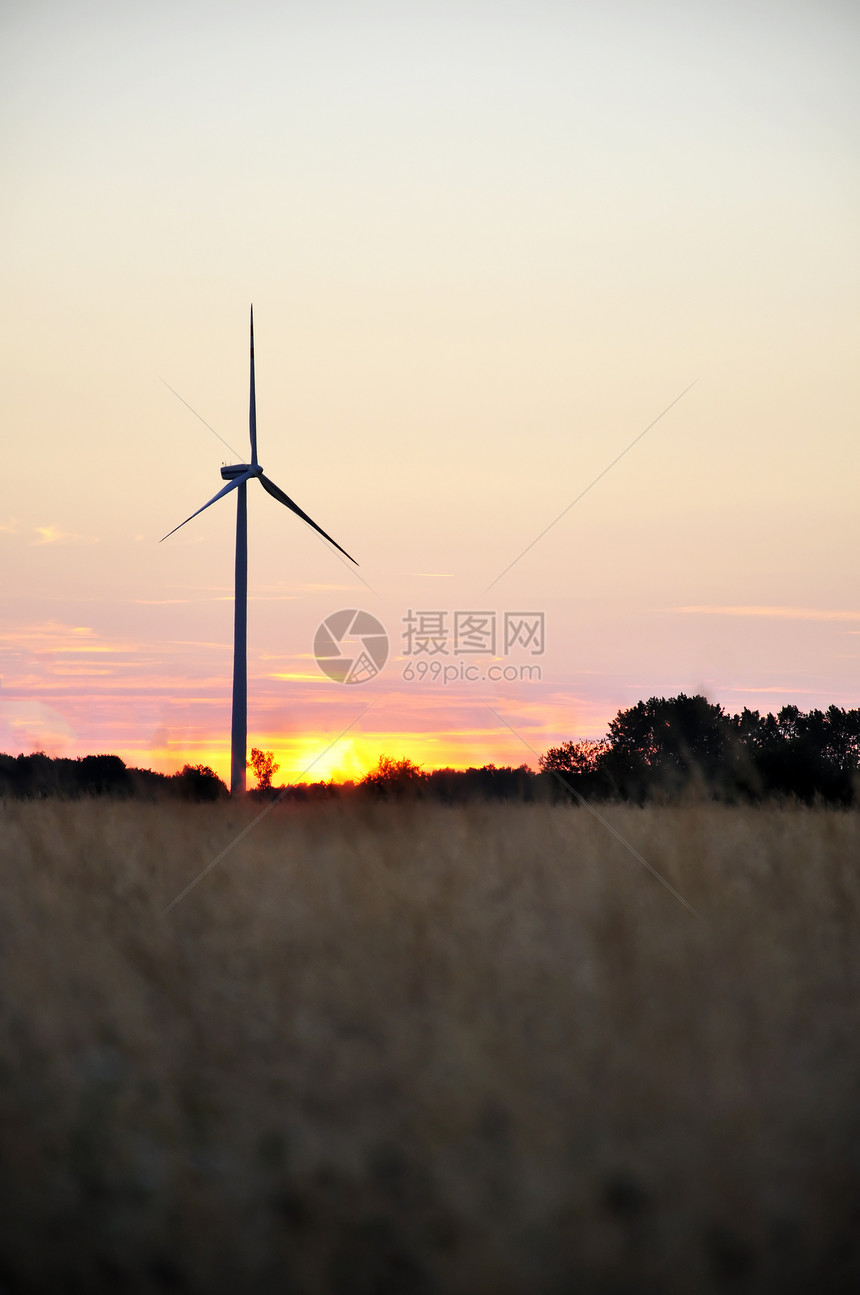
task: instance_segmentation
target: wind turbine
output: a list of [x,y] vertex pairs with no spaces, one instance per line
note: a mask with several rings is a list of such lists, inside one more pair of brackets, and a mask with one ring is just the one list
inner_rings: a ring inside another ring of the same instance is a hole
[[234,642],[231,745],[231,795],[243,794],[246,785],[247,741],[247,482],[256,477],[270,495],[298,516],[353,563],[354,559],[323,530],[287,495],[264,474],[257,458],[253,309],[251,305],[250,326],[250,394],[249,417],[251,462],[221,466],[221,476],[228,483],[211,499],[162,538],[167,538],[207,508],[234,490],[238,490],[235,567]]

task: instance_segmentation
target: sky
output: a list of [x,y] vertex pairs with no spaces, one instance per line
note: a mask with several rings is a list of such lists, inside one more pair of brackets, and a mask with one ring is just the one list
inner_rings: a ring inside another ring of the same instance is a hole
[[[248,309],[255,306],[259,452],[267,474],[359,561],[357,571],[252,482],[249,491],[249,744],[274,751],[284,778],[358,777],[384,753],[430,766],[530,763],[560,740],[601,735],[617,710],[653,695],[701,692],[729,709],[860,705],[858,364],[860,184],[860,12],[850,3],[489,2],[69,3],[0,3],[0,402],[4,487],[0,512],[0,751],[107,752],[167,772],[200,761],[228,773],[235,503],[230,495],[164,542],[159,539],[221,488],[220,464],[248,458]],[[313,657],[316,627],[339,609],[365,610],[384,625],[391,651],[377,677],[352,685],[330,680]],[[408,638],[420,614],[438,616],[435,639]],[[505,646],[505,625],[543,628]]]

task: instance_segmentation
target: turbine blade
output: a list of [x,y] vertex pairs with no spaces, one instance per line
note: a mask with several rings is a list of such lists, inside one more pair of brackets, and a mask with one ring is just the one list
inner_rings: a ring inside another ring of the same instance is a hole
[[264,488],[270,495],[292,511],[308,524],[346,557],[358,567],[356,560],[319,526],[291,499],[262,473],[259,478]]
[[162,542],[191,520],[231,491],[249,480],[253,473],[250,471],[230,481],[214,496],[206,503],[192,514],[176,527],[165,535],[160,542]]
[[249,424],[251,448],[251,465],[257,465],[256,399],[255,394],[254,328],[253,323],[253,305],[251,305],[250,318],[250,387]]

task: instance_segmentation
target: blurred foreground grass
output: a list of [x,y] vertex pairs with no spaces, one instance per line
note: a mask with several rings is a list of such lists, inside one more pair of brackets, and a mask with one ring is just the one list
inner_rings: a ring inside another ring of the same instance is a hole
[[384,1295],[856,1290],[860,1271],[860,1053],[857,1024],[860,906],[860,814],[810,809],[607,808],[607,817],[699,912],[695,918],[586,812],[561,806],[358,805],[276,809],[165,917],[162,910],[254,815],[245,808],[42,802],[0,805],[0,938],[2,973],[0,1291],[226,1291]]

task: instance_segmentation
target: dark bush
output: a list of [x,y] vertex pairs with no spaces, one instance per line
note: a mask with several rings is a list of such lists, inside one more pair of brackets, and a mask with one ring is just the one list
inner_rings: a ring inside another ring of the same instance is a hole
[[181,799],[194,802],[214,802],[229,795],[225,784],[210,767],[203,765],[190,766],[186,764],[180,772],[174,775],[171,780],[173,790]]

